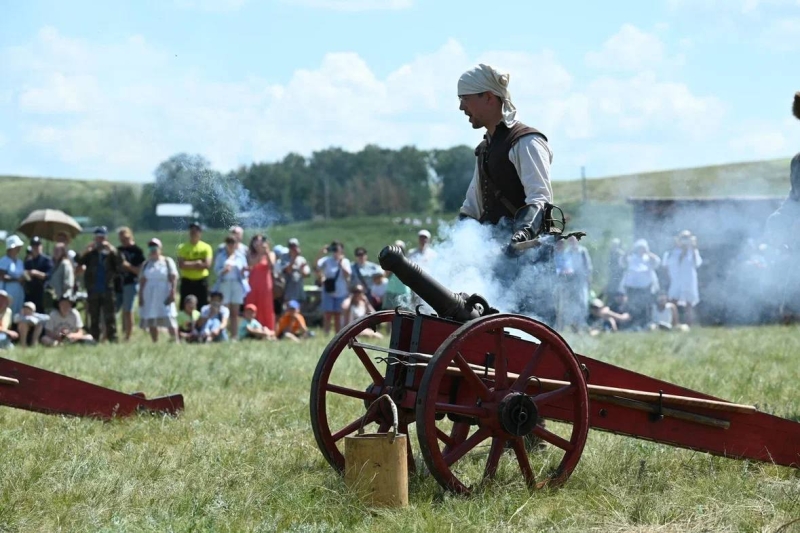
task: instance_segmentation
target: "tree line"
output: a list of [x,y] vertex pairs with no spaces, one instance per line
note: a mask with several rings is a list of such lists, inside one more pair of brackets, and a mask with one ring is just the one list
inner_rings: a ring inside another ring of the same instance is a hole
[[357,152],[349,152],[336,147],[315,152],[308,157],[293,153],[276,162],[259,162],[227,172],[216,170],[200,155],[176,154],[160,164],[154,172],[155,181],[144,185],[139,193],[129,185],[113,186],[104,196],[89,198],[50,195],[44,190],[25,205],[0,207],[0,224],[9,228],[34,209],[48,207],[63,210],[71,215],[89,217],[93,225],[102,224],[110,226],[127,225],[142,229],[160,230],[155,208],[159,203],[190,203],[202,222],[209,227],[225,227],[235,223],[253,227],[323,218],[332,219],[343,217],[419,213],[454,212],[461,204],[474,171],[474,153],[471,147],[458,146],[442,150],[422,150],[409,146],[395,150],[369,145]]

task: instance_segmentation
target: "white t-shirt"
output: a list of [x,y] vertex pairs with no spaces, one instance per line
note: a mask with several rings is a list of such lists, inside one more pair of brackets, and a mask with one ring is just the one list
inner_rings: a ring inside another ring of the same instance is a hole
[[[216,318],[217,314],[212,316],[212,309],[210,303],[201,308],[201,317],[205,319],[212,318]],[[228,319],[230,315],[230,311],[227,306],[221,305],[219,309],[220,320]]]
[[333,296],[340,298],[346,297],[349,293],[348,286],[344,271],[346,269],[352,273],[350,261],[346,258],[342,258],[340,263],[332,256],[327,256],[320,259],[317,265],[322,272],[325,279],[332,279],[336,278],[336,290]]
[[70,333],[74,333],[83,328],[83,323],[80,314],[76,309],[70,309],[66,316],[62,316],[58,310],[54,310],[50,313],[46,328],[47,333],[51,336],[58,336],[61,332]]

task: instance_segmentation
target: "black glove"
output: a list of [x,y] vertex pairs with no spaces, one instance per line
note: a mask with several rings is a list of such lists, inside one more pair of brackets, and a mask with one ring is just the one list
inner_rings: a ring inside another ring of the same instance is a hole
[[525,205],[516,212],[514,219],[513,226],[514,233],[512,237],[512,242],[522,242],[530,240],[538,236],[542,229],[543,215],[543,209],[536,205]]

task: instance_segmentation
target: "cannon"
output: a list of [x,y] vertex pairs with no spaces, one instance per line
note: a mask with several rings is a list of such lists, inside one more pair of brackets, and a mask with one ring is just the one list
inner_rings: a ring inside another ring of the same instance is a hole
[[178,394],[148,399],[142,392],[128,394],[103,387],[60,374],[0,357],[0,405],[49,414],[89,417],[107,420],[116,417],[123,417],[145,412],[175,415],[184,409],[183,395]]
[[[399,408],[399,432],[415,431],[421,455],[427,470],[445,490],[466,495],[491,478],[520,479],[533,489],[563,485],[579,462],[590,428],[727,457],[760,461],[797,468],[800,463],[800,424],[758,411],[755,406],[734,403],[577,354],[557,332],[542,323],[523,315],[498,313],[479,296],[452,293],[403,257],[399,249],[388,247],[379,254],[382,267],[393,272],[436,311],[430,315],[399,309],[372,314],[342,329],[324,350],[313,377],[310,399],[311,424],[318,447],[329,464],[340,473],[344,468],[343,439],[365,423],[377,423],[380,432],[389,430],[392,414],[375,409],[364,415],[365,406],[387,393]],[[391,334],[388,348],[359,342],[359,333],[390,322]],[[409,469],[416,468],[413,452],[409,449]]]

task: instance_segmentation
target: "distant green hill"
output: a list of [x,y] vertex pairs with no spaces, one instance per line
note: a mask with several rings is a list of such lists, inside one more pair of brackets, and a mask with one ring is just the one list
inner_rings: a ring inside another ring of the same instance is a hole
[[[759,196],[786,195],[789,189],[789,159],[772,160],[740,163],[634,174],[592,179],[587,179],[587,195],[590,202],[611,203],[624,202],[627,197],[709,197],[755,195]],[[570,203],[582,200],[582,185],[580,180],[554,181],[553,186],[556,203]]]
[[39,178],[12,176],[0,176],[0,184],[2,184],[2,194],[0,194],[0,212],[4,212],[12,208],[15,212],[18,207],[25,205],[41,195],[66,199],[79,198],[105,198],[107,194],[113,187],[126,186],[131,187],[138,193],[143,185],[139,183],[104,181],[96,181],[73,179]]

